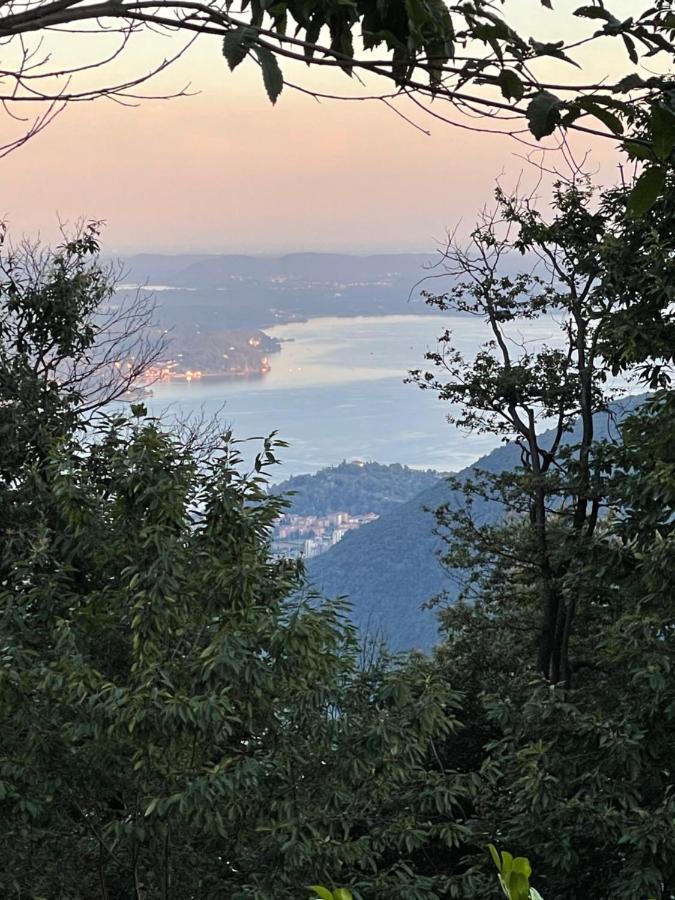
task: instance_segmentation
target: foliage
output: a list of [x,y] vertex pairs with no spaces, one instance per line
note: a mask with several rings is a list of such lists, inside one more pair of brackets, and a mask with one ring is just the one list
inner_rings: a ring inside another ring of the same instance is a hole
[[[456,354],[448,333],[431,359],[445,378],[417,373],[417,378],[454,404],[451,415],[459,425],[501,433],[521,448],[521,468],[513,475],[481,474],[456,486],[468,495],[466,508],[441,508],[437,519],[448,544],[448,563],[466,576],[466,602],[441,610],[445,639],[436,652],[437,663],[463,697],[460,724],[438,753],[478,781],[467,812],[466,862],[479,862],[486,841],[529,849],[546,900],[576,896],[669,898],[675,890],[672,776],[669,755],[675,729],[671,688],[673,608],[672,575],[674,405],[668,379],[673,359],[672,185],[668,184],[642,219],[630,215],[630,186],[603,192],[594,205],[577,184],[556,194],[554,214],[547,221],[529,206],[498,196],[503,214],[474,235],[473,255],[457,252],[450,259],[470,277],[433,303],[483,316],[490,340],[473,361]],[[620,426],[622,440],[598,445],[592,412],[608,406],[610,374],[630,375],[658,390]],[[552,346],[535,353],[508,333],[513,324],[544,312],[555,312],[563,326],[563,352]],[[505,245],[538,254],[549,266],[549,275],[504,276],[493,263]],[[540,665],[547,624],[546,578],[564,614],[551,632],[565,652],[560,670]],[[482,521],[470,508],[488,499],[503,503],[503,520]],[[477,887],[493,897],[489,876],[471,870],[464,896],[473,897]],[[534,427],[538,416],[558,419],[551,443]],[[563,440],[574,415],[580,415],[582,429],[569,448]],[[508,232],[504,244],[495,233],[496,221]]]
[[14,247],[5,228],[0,225],[0,476],[6,483],[22,464],[30,465],[44,458],[56,432],[69,434],[78,418],[84,419],[112,401],[122,397],[142,370],[161,352],[162,342],[150,333],[154,311],[153,302],[143,295],[132,295],[131,302],[120,298],[111,304],[118,273],[113,266],[104,266],[99,259],[99,225],[88,223],[53,251],[25,241]]
[[[54,5],[46,0],[33,0],[21,6],[9,3],[0,18],[2,39],[25,48],[28,35],[35,32],[39,41],[49,31],[82,23],[84,35],[107,29],[120,36],[120,48],[85,65],[51,63],[51,52],[37,64],[28,49],[9,65],[12,86],[1,99],[11,104],[29,99],[51,105],[42,117],[38,116],[26,134],[10,143],[6,149],[21,145],[25,138],[45,127],[65,102],[102,96],[128,98],[144,82],[152,79],[186,51],[184,47],[128,80],[116,81],[113,70],[102,86],[80,85],[79,77],[108,66],[124,52],[132,34],[142,29],[193,38],[209,35],[220,38],[227,65],[233,70],[249,58],[258,65],[269,100],[277,102],[285,83],[279,60],[295,60],[317,67],[335,66],[345,72],[376,76],[423,99],[441,97],[462,109],[502,119],[506,128],[517,130],[524,119],[537,141],[559,128],[578,128],[618,140],[632,140],[637,110],[647,102],[653,110],[650,137],[639,146],[648,153],[652,165],[635,201],[636,212],[647,204],[643,196],[653,193],[672,149],[673,120],[668,99],[668,76],[646,75],[640,63],[657,57],[667,67],[672,63],[675,15],[665,0],[646,1],[633,15],[619,19],[604,2],[572,10],[578,26],[587,28],[580,41],[546,40],[520,35],[512,23],[515,4],[502,10],[491,0],[448,2],[441,0],[302,0],[278,0],[270,5],[258,0],[247,0],[235,11],[230,4],[157,3],[152,9],[134,0],[109,0],[93,5],[77,1]],[[614,84],[592,83],[578,87],[576,77],[550,83],[538,66],[554,60],[576,68],[577,47],[609,40],[618,41],[627,58],[626,74]],[[570,15],[551,0],[540,0],[564,32]],[[374,96],[392,97],[390,86]]]
[[[483,317],[489,341],[471,362],[453,349],[450,331],[441,336],[438,352],[427,355],[443,375],[415,372],[411,375],[421,387],[435,390],[442,398],[460,406],[450,419],[461,427],[500,434],[520,447],[521,469],[513,478],[486,476],[463,487],[471,496],[494,497],[512,516],[530,516],[531,534],[518,553],[507,541],[500,561],[529,565],[540,590],[542,617],[538,654],[539,670],[554,681],[569,680],[569,640],[579,599],[565,592],[564,581],[585,543],[593,537],[604,501],[603,473],[605,449],[597,440],[593,414],[606,408],[617,392],[607,383],[609,374],[636,375],[652,387],[667,383],[667,368],[672,361],[675,336],[672,309],[672,184],[643,221],[625,215],[631,196],[626,188],[608,189],[598,195],[587,185],[574,183],[555,187],[553,216],[547,221],[528,201],[521,202],[497,190],[497,212],[484,218],[472,235],[470,249],[453,248],[448,255],[455,272],[467,276],[446,295],[428,297],[431,304]],[[454,547],[446,561],[451,565],[479,569],[501,552],[493,530],[473,527],[470,513],[457,515],[447,537]],[[553,316],[562,335],[535,352],[513,338],[515,323]],[[511,250],[537,254],[544,268],[538,272],[512,277],[502,273],[502,258]],[[573,449],[562,440],[577,415],[582,427]],[[547,440],[538,435],[538,421],[554,420],[554,434]],[[438,511],[441,530],[447,522],[447,511]],[[471,553],[456,550],[471,545]]]
[[[675,731],[672,688],[674,606],[672,588],[674,507],[672,442],[675,413],[672,391],[663,391],[642,407],[622,425],[623,441],[608,454],[607,516],[566,578],[566,588],[580,599],[572,652],[575,675],[572,688],[547,684],[535,671],[537,597],[529,579],[519,565],[495,566],[481,584],[474,604],[445,609],[442,615],[447,637],[436,658],[463,697],[460,729],[451,736],[441,753],[465,771],[481,773],[468,822],[472,837],[465,848],[470,858],[477,858],[482,841],[493,840],[531,850],[543,895],[554,900],[574,896],[670,898],[675,886],[670,749]],[[517,532],[510,537],[515,547],[523,537]],[[489,878],[478,883],[489,891]]]
[[[2,542],[0,698],[0,830],[3,847],[0,892],[5,897],[91,898],[290,898],[314,877],[347,885],[355,897],[432,898],[447,889],[464,828],[454,823],[474,785],[439,762],[434,749],[453,730],[459,698],[440,672],[424,657],[364,660],[341,606],[304,595],[300,566],[270,556],[271,530],[284,502],[268,493],[267,469],[274,463],[277,443],[266,439],[251,474],[243,471],[236,442],[226,433],[208,460],[135,406],[130,413],[81,418],[77,396],[59,397],[58,384],[50,386],[59,402],[43,410],[44,430],[39,452],[7,468]],[[24,343],[6,341],[3,352],[9,367],[23,360]],[[73,343],[72,362],[82,361],[89,346]],[[70,333],[82,334],[85,322],[73,312]],[[62,301],[59,293],[43,303],[46,315]]]
[[[538,670],[555,682],[570,680],[569,644],[578,598],[564,594],[563,581],[583,545],[593,537],[602,503],[602,451],[594,447],[596,413],[606,410],[614,395],[606,383],[608,366],[602,354],[616,316],[641,293],[668,288],[670,262],[664,263],[660,243],[655,249],[643,241],[644,269],[651,277],[634,298],[617,278],[616,258],[639,228],[625,223],[625,192],[604,192],[593,210],[594,191],[587,185],[556,185],[553,214],[549,222],[528,202],[507,196],[498,188],[496,210],[485,214],[472,234],[467,248],[452,246],[447,253],[448,272],[457,279],[450,291],[427,299],[437,308],[473,315],[485,322],[486,342],[472,360],[455,348],[450,330],[440,336],[438,350],[426,354],[439,374],[414,370],[410,379],[451,405],[450,422],[471,431],[492,433],[514,443],[520,454],[520,465],[513,474],[478,474],[478,478],[453,485],[467,494],[470,502],[453,514],[443,507],[437,513],[438,526],[449,546],[446,564],[484,574],[488,565],[509,565],[512,561],[527,570],[539,593],[541,613],[538,649]],[[529,519],[529,533],[519,535],[519,547],[515,548],[508,531],[476,522],[470,506],[474,497],[500,503],[506,516]],[[555,321],[560,334],[534,351],[517,333],[518,322]],[[541,258],[541,271],[513,276],[504,273],[504,259],[512,251],[531,252]],[[673,236],[665,216],[654,230],[660,242],[670,245]],[[573,449],[563,439],[578,418],[582,429]],[[554,422],[551,435],[540,435],[540,422]]]
[[289,897],[313,870],[353,882],[361,894],[396,896],[406,883],[435,884],[401,862],[428,845],[454,844],[460,832],[452,824],[454,808],[467,789],[450,774],[425,767],[431,743],[452,728],[455,694],[421,661],[390,669],[382,664],[360,672],[356,648],[336,606],[298,604],[285,599],[299,587],[296,567],[269,559],[269,531],[280,504],[266,495],[262,479],[236,475],[237,454],[225,444],[221,459],[198,470],[189,455],[150,421],[121,432],[118,423],[89,454],[80,446],[53,456],[55,506],[51,524],[39,515],[34,522],[31,552],[14,559],[15,575],[3,588],[5,650],[0,707],[9,728],[1,741],[2,817],[6,867],[2,893],[57,890],[64,896],[196,896]]
[[138,376],[162,351],[162,340],[152,330],[154,305],[145,295],[132,295],[112,302],[117,273],[114,267],[102,265],[98,253],[98,224],[90,223],[72,235],[64,235],[63,243],[53,250],[25,241],[14,247],[5,229],[0,229],[0,534],[0,582],[13,570],[17,556],[30,551],[34,521],[38,508],[48,517],[53,500],[49,458],[54,448],[97,419],[108,404],[123,397]]
[[343,888],[336,888],[335,890],[331,891],[320,885],[312,885],[311,888],[320,900],[353,900],[351,892]]
[[499,881],[503,891],[508,900],[543,900],[538,892],[529,886],[529,878],[532,872],[529,862],[526,858],[521,857],[513,858],[508,852],[502,851],[501,856],[492,843],[488,848],[499,874]]

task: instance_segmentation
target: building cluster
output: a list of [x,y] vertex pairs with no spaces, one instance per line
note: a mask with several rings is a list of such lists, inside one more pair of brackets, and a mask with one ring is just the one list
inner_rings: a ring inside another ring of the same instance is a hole
[[[272,369],[268,354],[278,352],[282,344],[262,331],[241,329],[209,332],[202,332],[198,327],[192,331],[174,337],[172,345],[173,358],[156,363],[145,370],[141,377],[144,384],[182,380],[189,382],[209,377],[258,377],[266,374]],[[124,361],[116,364],[117,368],[130,367],[131,363]]]
[[274,550],[280,556],[301,556],[309,558],[319,555],[340,541],[348,531],[354,530],[377,519],[377,514],[373,513],[354,515],[343,512],[335,512],[322,516],[303,516],[292,514],[283,516],[278,522],[274,536]]

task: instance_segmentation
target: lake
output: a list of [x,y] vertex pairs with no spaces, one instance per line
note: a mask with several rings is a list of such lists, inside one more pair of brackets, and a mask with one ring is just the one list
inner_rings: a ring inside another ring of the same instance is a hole
[[[266,435],[275,429],[290,445],[282,454],[282,465],[273,473],[276,480],[354,459],[451,471],[462,468],[499,444],[491,435],[467,435],[446,423],[448,407],[432,393],[402,382],[410,368],[424,368],[424,351],[436,349],[436,338],[448,324],[453,329],[455,347],[472,356],[486,336],[483,323],[467,316],[452,318],[408,315],[379,317],[321,318],[269,328],[265,332],[283,341],[281,351],[270,357],[272,371],[258,379],[210,379],[188,382],[159,383],[153,386],[154,397],[147,402],[149,413],[169,419],[173,416],[205,415],[231,427],[238,438]],[[552,335],[555,325],[547,322],[528,325],[526,339],[539,342]]]

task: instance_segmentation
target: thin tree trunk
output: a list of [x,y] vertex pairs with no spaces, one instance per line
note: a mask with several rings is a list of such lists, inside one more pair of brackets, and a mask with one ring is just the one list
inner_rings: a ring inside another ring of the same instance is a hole
[[170,900],[170,848],[169,833],[168,830],[164,837],[163,846],[163,868],[161,884],[162,882],[162,900]]
[[104,866],[104,844],[99,840],[98,872],[101,891],[101,900],[108,900],[109,896],[105,875]]
[[569,641],[571,632],[572,624],[574,620],[576,611],[576,599],[572,598],[566,606],[564,611],[563,622],[563,627],[561,641],[561,664],[560,679],[568,689],[572,687],[572,673],[569,661]]
[[[540,481],[535,487],[534,510],[534,523],[542,589],[542,600],[543,610],[538,652],[538,667],[543,676],[555,683],[559,678],[559,654],[556,648],[556,637],[560,607],[560,600],[550,562],[548,544],[546,511],[544,486]],[[533,453],[531,463],[534,477],[539,480],[542,478],[537,451]]]

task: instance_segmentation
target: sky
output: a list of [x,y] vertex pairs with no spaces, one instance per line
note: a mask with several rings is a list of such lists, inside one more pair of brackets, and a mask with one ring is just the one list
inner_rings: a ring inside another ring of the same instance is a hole
[[[59,222],[71,223],[84,217],[105,220],[105,251],[122,254],[141,251],[279,253],[302,250],[369,252],[432,251],[458,222],[470,224],[477,210],[489,200],[498,176],[508,188],[520,177],[532,184],[537,172],[523,157],[529,149],[506,137],[473,133],[416,115],[429,136],[408,124],[380,103],[321,101],[286,89],[274,108],[266,98],[256,66],[247,61],[234,73],[229,73],[217,39],[203,38],[182,61],[162,76],[155,89],[173,91],[190,81],[195,95],[169,100],[146,100],[134,109],[103,101],[70,106],[46,131],[0,162],[0,213],[14,234],[40,235],[51,241]],[[521,17],[524,33],[562,37],[559,14],[555,19],[535,0],[509,0]],[[156,38],[141,38],[119,67],[125,75],[168,51]],[[616,154],[611,142],[594,142],[590,164],[605,181],[614,177]],[[340,72],[314,77],[303,66],[294,71],[284,73],[326,89],[349,89],[350,83]],[[603,74],[626,63],[608,44],[606,56],[595,54],[586,61],[592,73]],[[635,11],[635,0],[620,0],[611,8]],[[579,5],[562,0],[558,5],[564,13]],[[1,137],[9,123],[0,120]]]

